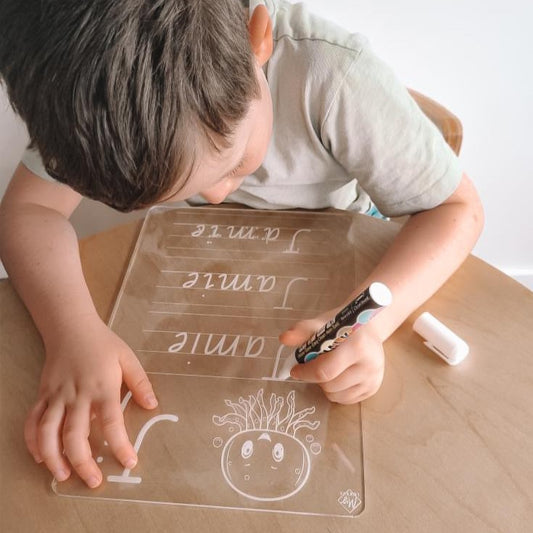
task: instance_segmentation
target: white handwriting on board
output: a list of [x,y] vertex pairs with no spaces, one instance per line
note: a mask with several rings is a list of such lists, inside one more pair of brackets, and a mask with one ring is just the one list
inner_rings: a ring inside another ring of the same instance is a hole
[[231,356],[235,356],[239,347],[243,346],[245,350],[239,350],[239,353],[244,353],[244,357],[259,357],[265,348],[265,338],[243,335],[233,335],[192,332],[180,332],[175,335],[177,342],[173,344],[168,348],[168,352],[173,353],[179,353],[184,351],[189,354],[208,355]]
[[219,238],[225,238],[243,240],[261,240],[267,242],[278,240],[280,233],[280,228],[249,226],[219,225],[213,225],[197,224],[196,229],[191,232],[191,236],[196,237]]
[[296,231],[293,235],[291,241],[290,247],[282,252],[284,253],[299,254],[300,250],[297,248],[295,248],[296,242],[296,240],[299,234],[304,233],[310,233],[311,231],[310,229],[304,228]]
[[182,284],[182,288],[200,288],[208,290],[210,289],[228,291],[247,291],[270,292],[275,286],[277,277],[273,276],[215,273],[209,273],[191,272],[186,275],[189,279]]

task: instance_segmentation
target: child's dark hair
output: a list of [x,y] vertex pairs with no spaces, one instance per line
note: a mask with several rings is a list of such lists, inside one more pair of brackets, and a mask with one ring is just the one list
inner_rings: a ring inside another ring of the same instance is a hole
[[0,7],[3,35],[0,41],[0,71],[12,106],[27,124],[32,146],[38,149],[48,172],[83,195],[103,202],[121,211],[129,211],[158,201],[172,189],[183,186],[195,162],[195,146],[207,139],[216,149],[228,143],[234,127],[246,114],[250,101],[259,95],[243,7],[239,0],[1,0]]

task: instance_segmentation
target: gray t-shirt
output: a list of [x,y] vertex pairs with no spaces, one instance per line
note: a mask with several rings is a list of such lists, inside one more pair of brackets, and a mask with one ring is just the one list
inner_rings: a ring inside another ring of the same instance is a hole
[[[274,51],[264,69],[272,97],[274,116],[273,133],[264,162],[254,174],[246,178],[239,189],[225,200],[263,209],[286,209],[295,208],[316,209],[330,207],[366,212],[372,207],[369,196],[384,215],[397,216],[431,208],[441,203],[456,189],[462,174],[458,159],[431,121],[423,114],[406,89],[396,78],[391,69],[375,56],[364,37],[354,34],[310,13],[303,4],[291,4],[285,1],[255,0],[250,3],[250,10],[261,2],[266,5],[273,21]],[[47,176],[37,154],[27,150],[22,161],[37,175]],[[191,204],[206,203],[198,195],[190,200]]]

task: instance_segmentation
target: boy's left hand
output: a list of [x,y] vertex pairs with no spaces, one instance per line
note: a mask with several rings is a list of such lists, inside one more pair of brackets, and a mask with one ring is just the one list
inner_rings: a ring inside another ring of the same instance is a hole
[[[383,345],[371,322],[353,332],[343,343],[333,350],[322,354],[315,359],[304,364],[295,363],[295,367],[291,370],[291,378],[319,384],[329,401],[345,404],[351,404],[359,402],[375,394],[381,385],[384,373],[384,354]],[[290,329],[282,333],[279,338],[284,345],[298,347],[315,333],[330,318],[329,313],[318,318],[298,322]]]

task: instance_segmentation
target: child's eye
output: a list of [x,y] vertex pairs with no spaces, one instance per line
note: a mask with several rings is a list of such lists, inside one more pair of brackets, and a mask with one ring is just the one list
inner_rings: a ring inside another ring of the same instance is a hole
[[242,168],[244,163],[244,158],[238,165],[238,166],[233,169],[230,174],[227,175],[227,177],[231,177],[235,176],[236,173]]

